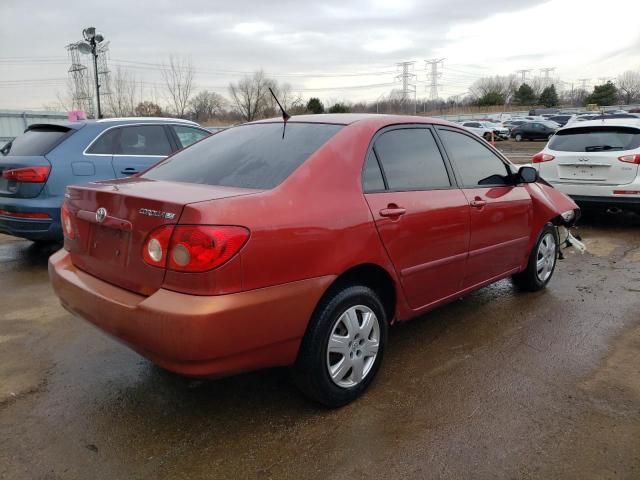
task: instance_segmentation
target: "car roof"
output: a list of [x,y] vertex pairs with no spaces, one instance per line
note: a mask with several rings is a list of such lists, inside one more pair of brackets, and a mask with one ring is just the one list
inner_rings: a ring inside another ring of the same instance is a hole
[[622,118],[614,118],[610,119],[587,120],[565,126],[560,130],[565,130],[575,128],[580,128],[606,125],[607,126],[615,126],[634,127],[640,129],[640,119]]
[[[460,127],[456,123],[433,117],[404,115],[375,114],[357,113],[341,113],[339,114],[313,114],[292,116],[288,121],[290,123],[321,123],[345,125],[349,125],[358,122],[363,122],[380,123],[381,121],[390,125],[394,124],[413,123],[425,123]],[[283,122],[282,116],[273,118],[260,120],[251,123],[264,123]]]

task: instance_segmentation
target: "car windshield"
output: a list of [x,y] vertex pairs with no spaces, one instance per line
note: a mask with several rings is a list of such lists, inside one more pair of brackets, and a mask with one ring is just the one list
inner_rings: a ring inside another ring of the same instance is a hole
[[342,125],[314,123],[288,123],[285,130],[283,122],[249,124],[224,130],[175,154],[143,174],[144,178],[190,183],[257,189],[271,189],[281,183],[299,166],[321,146],[341,129]]
[[604,126],[598,127],[584,127],[561,130],[550,140],[549,147],[551,150],[576,152],[589,152],[613,150],[632,150],[640,147],[640,130],[626,127]]

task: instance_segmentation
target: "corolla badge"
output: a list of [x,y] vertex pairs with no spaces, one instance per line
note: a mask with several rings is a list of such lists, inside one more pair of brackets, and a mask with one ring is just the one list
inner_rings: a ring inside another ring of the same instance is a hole
[[108,213],[106,209],[102,207],[101,207],[97,209],[96,214],[96,221],[99,223],[103,222],[105,218],[106,218]]
[[148,216],[153,217],[158,217],[170,220],[174,218],[175,218],[176,214],[174,213],[155,210],[145,208],[141,208],[138,212],[139,214]]

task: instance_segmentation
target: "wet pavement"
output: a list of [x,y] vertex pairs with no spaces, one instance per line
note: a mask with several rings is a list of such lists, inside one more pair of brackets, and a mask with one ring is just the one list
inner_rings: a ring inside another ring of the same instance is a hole
[[0,235],[0,479],[104,479],[331,478],[562,479],[640,478],[640,221],[619,216],[587,219],[579,230],[590,251],[583,256],[567,250],[547,291],[532,294],[516,292],[505,280],[391,330],[386,359],[375,383],[361,399],[340,410],[325,410],[302,398],[289,382],[286,369],[275,369],[214,381],[195,381],[168,374],[61,309],[47,281],[46,258],[51,251]]

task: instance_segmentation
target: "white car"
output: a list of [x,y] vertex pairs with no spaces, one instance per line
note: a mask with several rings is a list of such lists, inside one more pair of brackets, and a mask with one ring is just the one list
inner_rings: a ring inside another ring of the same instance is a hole
[[465,121],[460,123],[463,127],[475,134],[483,138],[488,141],[492,141],[491,140],[493,129],[487,127],[482,124],[485,122],[477,121]]
[[621,209],[640,211],[640,120],[626,119],[609,120],[583,121],[560,129],[549,141],[543,150],[532,158],[533,166],[538,170],[541,177],[562,192],[570,196],[582,207],[602,207],[615,211]]
[[508,139],[510,131],[509,129],[500,123],[494,122],[484,121],[479,122],[485,127],[493,130],[495,136],[504,139]]

